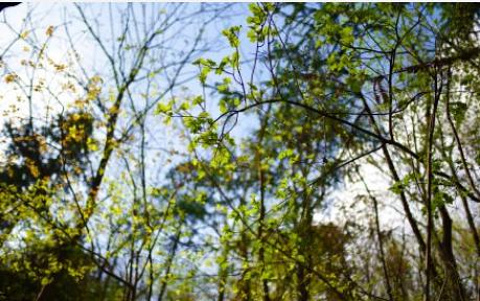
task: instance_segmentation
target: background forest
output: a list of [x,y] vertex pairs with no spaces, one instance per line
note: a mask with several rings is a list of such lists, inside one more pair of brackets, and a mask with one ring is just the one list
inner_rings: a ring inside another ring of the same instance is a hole
[[480,239],[479,235],[480,171],[480,25],[478,4],[418,3],[297,3],[224,4],[145,3],[23,4],[4,9],[0,15],[0,109],[2,113],[0,159],[0,300],[390,300],[480,300]]

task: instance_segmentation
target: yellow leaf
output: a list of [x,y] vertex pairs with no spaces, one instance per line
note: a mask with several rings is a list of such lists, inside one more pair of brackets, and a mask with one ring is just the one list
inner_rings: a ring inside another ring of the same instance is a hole
[[91,138],[88,138],[87,141],[87,146],[90,151],[96,151],[98,150],[98,146],[95,140]]
[[27,159],[26,162],[26,164],[30,172],[34,178],[38,178],[40,174],[40,172],[38,168],[32,160]]
[[16,74],[12,73],[8,74],[7,74],[4,79],[5,79],[5,82],[8,83],[14,82],[18,77]]
[[21,33],[20,36],[21,39],[26,39],[28,37],[29,33],[29,31],[25,31]]
[[49,26],[46,31],[46,35],[48,36],[52,36],[54,29],[54,27],[53,26]]
[[67,67],[66,65],[60,64],[55,64],[54,67],[58,73],[59,72],[64,71]]

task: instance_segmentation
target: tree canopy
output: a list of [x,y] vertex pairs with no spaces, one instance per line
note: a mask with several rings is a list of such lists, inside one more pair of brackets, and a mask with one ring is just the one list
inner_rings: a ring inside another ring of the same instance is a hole
[[0,64],[3,114],[0,177],[0,300],[399,300],[477,300],[480,296],[480,239],[479,235],[480,171],[480,79],[479,5],[471,3],[262,3],[251,4],[97,3],[93,4],[17,5],[1,12],[0,27],[8,33],[1,40]]

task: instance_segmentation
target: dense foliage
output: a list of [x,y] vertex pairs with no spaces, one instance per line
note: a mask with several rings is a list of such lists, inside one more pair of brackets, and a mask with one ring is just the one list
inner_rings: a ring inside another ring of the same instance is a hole
[[[6,8],[1,25],[14,33],[2,42],[3,101],[12,103],[4,112],[2,163],[0,171],[0,300],[452,300],[477,300],[480,296],[478,211],[480,200],[479,6],[475,4],[395,3],[271,3],[243,5],[209,4],[127,4],[65,5],[62,23],[44,26],[29,8]],[[7,21],[13,9],[25,9],[26,16],[18,28]],[[215,39],[219,27],[223,39]]]

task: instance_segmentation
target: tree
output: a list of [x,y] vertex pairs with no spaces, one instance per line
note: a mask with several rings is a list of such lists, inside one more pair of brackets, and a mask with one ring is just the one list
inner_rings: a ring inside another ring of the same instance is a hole
[[[230,134],[231,129],[240,119],[239,115],[253,111],[258,113],[258,134],[278,130],[282,133],[265,140],[280,142],[271,148],[253,140],[268,156],[266,170],[273,169],[276,175],[285,175],[285,171],[277,165],[288,156],[293,170],[301,170],[284,178],[284,185],[291,188],[291,193],[278,195],[285,187],[274,185],[270,201],[262,200],[259,208],[280,206],[295,219],[301,220],[290,225],[284,220],[277,227],[292,227],[300,238],[293,244],[301,248],[303,238],[307,244],[311,233],[301,234],[313,224],[312,213],[322,202],[312,203],[308,195],[322,195],[337,186],[327,179],[347,177],[355,181],[358,161],[376,167],[391,179],[391,191],[396,195],[413,237],[408,244],[408,252],[419,252],[411,259],[412,265],[421,264],[417,287],[424,287],[424,299],[460,300],[474,296],[475,275],[463,273],[457,264],[462,253],[455,242],[454,222],[462,223],[452,217],[452,203],[462,200],[472,237],[478,237],[474,219],[469,208],[478,202],[476,170],[475,163],[467,159],[454,119],[474,121],[477,110],[475,92],[464,87],[472,81],[462,70],[476,70],[478,48],[475,43],[476,7],[444,4],[303,4],[251,5],[247,33],[255,50],[253,58],[242,58],[240,49],[244,32],[239,25],[223,31],[233,50],[233,54],[218,62],[208,59],[197,61],[202,68],[199,79],[203,84],[212,71],[225,78],[213,88],[222,97],[219,102],[220,115],[212,118],[204,109],[195,122],[187,117],[186,126],[196,137],[192,146],[212,147],[211,156],[204,158],[212,165],[221,162],[225,169],[235,170],[241,155],[232,151],[239,148]],[[298,300],[309,300],[308,280],[302,279],[305,269],[335,291],[340,298],[385,298],[395,300],[410,293],[399,294],[393,279],[402,275],[394,275],[378,219],[378,201],[374,201],[376,242],[379,246],[374,258],[382,268],[381,281],[374,285],[359,278],[364,272],[355,268],[344,280],[337,275],[333,284],[325,275],[325,269],[313,269],[306,256],[306,250],[297,250],[293,259],[297,264]],[[250,232],[254,232],[251,220],[260,228],[266,217],[254,218],[256,211],[242,211],[239,219]],[[447,166],[440,161],[441,155],[448,148],[458,165]],[[255,152],[246,151],[247,161],[256,163]],[[269,284],[264,282],[264,300],[269,299]],[[256,198],[240,206],[254,209]],[[261,243],[262,237],[257,234],[248,244]],[[455,101],[455,118],[449,108],[453,97]],[[254,82],[255,74],[263,70],[267,73]],[[264,249],[250,251],[261,259]],[[308,143],[318,146],[303,148],[303,135]],[[244,272],[257,265],[250,260]],[[192,116],[191,112],[179,110],[178,114]],[[321,165],[321,169],[309,174],[315,165]],[[419,292],[412,292],[410,298],[420,298]],[[219,150],[226,146],[232,150],[228,153]],[[470,128],[466,137],[476,137]],[[298,204],[300,210],[283,204]],[[446,139],[449,135],[450,149],[445,143]],[[244,293],[244,299],[256,298]],[[255,189],[262,196],[263,187]],[[279,152],[291,143],[296,145]],[[472,158],[476,158],[476,150],[472,150]],[[203,103],[195,98],[192,103]],[[297,122],[298,128],[289,125]],[[460,168],[463,176],[457,176]]]
[[[10,107],[3,131],[5,163],[0,167],[1,247],[0,291],[5,299],[182,300],[478,300],[478,260],[480,245],[478,230],[479,177],[478,32],[478,6],[474,4],[402,3],[267,3],[233,6],[222,4],[82,4],[61,6],[65,13],[55,20],[54,6],[43,19],[37,10],[26,10],[24,23],[15,25],[4,15],[2,26],[10,33],[2,58],[4,99],[20,107]],[[222,41],[214,39],[217,28],[222,31]]]
[[[164,226],[170,231],[174,229],[173,214],[163,211],[166,204],[153,205],[158,197],[155,192],[161,180],[154,173],[146,171],[146,163],[155,153],[146,149],[146,122],[156,105],[190,78],[184,70],[191,59],[203,51],[207,42],[202,36],[204,29],[225,8],[205,5],[194,6],[176,5],[108,5],[86,6],[80,5],[66,5],[65,22],[37,28],[34,12],[29,11],[21,29],[13,27],[5,18],[4,25],[17,37],[4,52],[4,80],[11,97],[17,93],[18,102],[27,104],[27,116],[14,117],[5,127],[8,162],[2,169],[2,206],[5,213],[2,231],[3,251],[11,253],[23,250],[12,258],[4,257],[7,273],[23,273],[22,279],[32,289],[21,297],[12,291],[4,291],[7,298],[33,298],[40,300],[61,299],[72,294],[71,298],[124,298],[131,300],[142,297],[150,299],[155,294],[160,294],[162,283],[149,283],[163,273],[154,262],[162,259],[160,250],[171,248],[157,243]],[[108,24],[95,24],[96,9],[109,11],[110,22],[118,25],[107,33]],[[179,47],[177,39],[181,28],[192,28],[193,38]],[[80,43],[79,38],[98,51],[99,56],[91,56]],[[128,157],[131,146],[139,146],[141,156]],[[56,47],[65,47],[67,56],[60,58],[55,53]],[[81,294],[63,290],[76,282]],[[108,179],[108,173],[119,173],[120,177],[113,178],[120,186]],[[83,285],[91,282],[93,291],[84,291]],[[24,59],[17,49],[22,47],[29,57]],[[124,166],[112,169],[112,160]],[[127,191],[132,186],[135,192]]]

